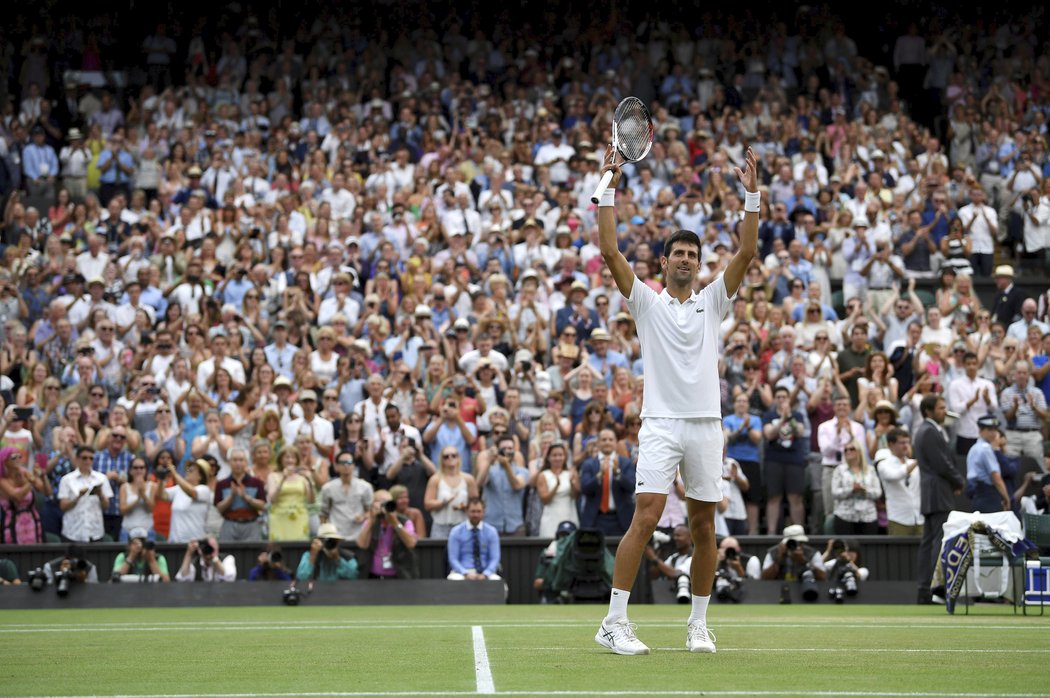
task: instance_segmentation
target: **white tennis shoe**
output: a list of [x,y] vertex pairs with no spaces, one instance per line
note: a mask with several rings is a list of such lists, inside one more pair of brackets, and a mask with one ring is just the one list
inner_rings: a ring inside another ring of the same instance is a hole
[[603,621],[595,637],[595,641],[617,654],[624,655],[648,655],[650,651],[649,647],[636,638],[635,631],[636,625],[624,619],[611,623]]
[[708,629],[705,622],[701,621],[695,621],[688,624],[687,629],[687,638],[686,647],[690,652],[699,653],[716,653],[715,640],[715,634]]

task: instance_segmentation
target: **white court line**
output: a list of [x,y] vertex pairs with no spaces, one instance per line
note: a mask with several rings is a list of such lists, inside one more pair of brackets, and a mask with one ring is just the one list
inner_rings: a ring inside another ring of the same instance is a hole
[[495,689],[482,627],[475,624],[472,628],[477,694],[495,694]]
[[[368,692],[221,693],[181,694],[129,694],[109,696],[105,698],[368,698],[373,697],[380,698],[406,696],[476,696],[478,692],[462,691],[375,691]],[[659,691],[645,690],[633,691],[627,690],[607,691],[595,690],[579,691],[573,690],[551,691],[512,691],[491,692],[497,696],[695,696],[761,696],[765,697],[798,696],[799,691],[739,690],[675,690]],[[1046,693],[930,692],[884,691],[837,691],[805,691],[808,696],[843,696],[853,698],[1036,698]],[[25,696],[20,698],[96,698],[93,696]]]
[[[231,626],[261,630],[343,630],[366,629],[456,629],[481,625],[490,629],[543,628],[591,628],[595,624],[590,621],[542,621],[520,622],[453,621],[387,622],[379,624],[371,621],[292,621],[276,624],[271,621],[245,622],[204,621],[170,622],[89,623],[62,625],[20,624],[0,624],[0,634],[68,632],[139,632],[228,630]],[[1021,623],[1008,625],[936,623],[844,623],[815,621],[810,623],[748,622],[733,622],[719,623],[717,627],[740,629],[758,628],[785,629],[816,628],[857,629],[892,629],[967,630],[1050,631],[1050,624],[1029,624]],[[684,624],[680,621],[641,622],[645,628],[679,628]]]
[[[1050,654],[1050,650],[997,648],[968,649],[960,648],[941,649],[921,648],[873,648],[823,647],[800,648],[794,647],[786,648],[725,647],[719,646],[718,653],[728,652],[785,653],[795,652],[812,653],[828,653],[832,652],[853,653],[931,653],[935,654],[946,653],[975,654],[1032,654],[1043,655]],[[492,646],[492,651],[535,652],[578,651],[584,650],[589,654],[605,654],[609,652],[598,647],[567,646],[548,647]],[[653,651],[684,652],[688,650],[683,647],[652,647]]]

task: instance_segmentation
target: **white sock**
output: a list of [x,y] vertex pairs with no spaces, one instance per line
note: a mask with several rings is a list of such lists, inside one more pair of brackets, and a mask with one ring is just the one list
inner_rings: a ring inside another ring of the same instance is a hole
[[614,588],[612,588],[609,609],[605,620],[609,622],[616,622],[627,618],[627,608],[630,592]]
[[694,594],[692,597],[692,610],[687,622],[691,623],[695,621],[699,621],[706,624],[706,614],[710,599],[710,595],[706,596],[698,596]]

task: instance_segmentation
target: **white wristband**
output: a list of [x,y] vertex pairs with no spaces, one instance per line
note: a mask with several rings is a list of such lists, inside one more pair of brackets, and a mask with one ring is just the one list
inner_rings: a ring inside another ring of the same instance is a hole
[[760,192],[746,192],[745,197],[744,208],[745,212],[759,212],[761,196]]
[[615,205],[615,189],[608,186],[602,195],[599,203],[599,207],[611,207]]

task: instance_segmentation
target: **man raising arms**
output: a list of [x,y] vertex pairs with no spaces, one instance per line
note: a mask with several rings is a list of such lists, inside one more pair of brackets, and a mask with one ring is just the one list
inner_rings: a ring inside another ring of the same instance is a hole
[[601,254],[635,319],[641,344],[646,388],[636,476],[636,507],[632,522],[617,550],[609,611],[594,639],[617,654],[630,655],[649,654],[649,648],[636,637],[626,612],[631,586],[637,574],[643,550],[655,530],[679,467],[686,487],[687,510],[694,551],[691,565],[692,609],[687,625],[687,648],[693,652],[715,652],[714,636],[707,630],[706,617],[716,566],[714,519],[716,503],[722,500],[720,485],[723,445],[718,384],[719,326],[730,310],[731,302],[757,250],[760,195],[757,190],[757,167],[754,153],[748,148],[744,169],[736,168],[737,176],[746,190],[745,216],[740,229],[741,246],[723,274],[698,293],[693,292],[701,257],[700,239],[693,231],[677,230],[667,238],[661,260],[665,289],[659,294],[637,278],[617,246],[614,193],[621,174],[611,147],[607,152],[605,169],[614,172],[612,181],[599,205],[598,220]]

